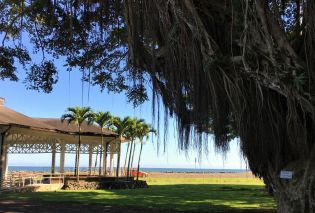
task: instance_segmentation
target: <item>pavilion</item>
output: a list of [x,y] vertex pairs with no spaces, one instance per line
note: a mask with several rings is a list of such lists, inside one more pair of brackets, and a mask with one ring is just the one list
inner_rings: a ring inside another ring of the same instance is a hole
[[[60,118],[32,118],[15,111],[5,106],[5,99],[0,98],[0,181],[6,179],[8,172],[8,154],[15,154],[46,153],[51,153],[51,172],[53,175],[56,171],[55,159],[56,161],[56,153],[60,153],[60,160],[59,173],[65,173],[65,153],[75,153],[78,142],[78,137],[77,126],[74,124],[66,122],[61,122]],[[91,175],[93,154],[100,153],[102,148],[101,143],[101,129],[95,125],[87,125],[85,122],[82,126],[81,137],[81,146],[80,153],[89,155],[89,173]],[[109,154],[110,162],[110,172],[113,168],[113,161],[114,155],[119,153],[119,145],[120,141],[118,136],[114,132],[107,130],[103,131],[105,149],[107,154],[108,155],[103,154],[103,161],[102,170],[104,174],[104,168],[107,167],[107,157]]]

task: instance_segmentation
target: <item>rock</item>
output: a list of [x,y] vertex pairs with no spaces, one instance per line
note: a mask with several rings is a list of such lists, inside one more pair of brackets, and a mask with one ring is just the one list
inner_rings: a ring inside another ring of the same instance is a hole
[[140,180],[121,180],[123,179],[117,180],[112,180],[105,178],[95,178],[91,178],[83,180],[78,181],[77,183],[76,180],[70,178],[70,179],[65,178],[65,183],[63,189],[68,190],[87,190],[108,189],[131,189],[144,188],[148,188],[148,183],[147,185],[146,181]]

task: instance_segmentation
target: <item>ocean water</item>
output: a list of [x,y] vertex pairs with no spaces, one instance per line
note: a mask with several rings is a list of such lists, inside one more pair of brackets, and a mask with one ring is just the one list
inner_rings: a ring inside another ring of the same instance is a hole
[[[236,173],[249,171],[250,170],[240,169],[210,169],[180,168],[142,168],[139,170],[146,172],[159,172],[172,173],[176,172],[189,173]],[[42,167],[22,166],[9,166],[9,171],[34,171],[49,172],[51,171],[51,167]],[[65,167],[65,171],[72,171],[75,169],[72,167]],[[82,167],[81,166],[80,171],[88,171],[88,167]],[[56,167],[56,171],[58,171],[60,167]]]

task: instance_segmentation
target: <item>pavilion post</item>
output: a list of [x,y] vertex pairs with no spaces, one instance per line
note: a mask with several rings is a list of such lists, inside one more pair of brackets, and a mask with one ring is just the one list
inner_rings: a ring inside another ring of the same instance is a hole
[[110,176],[112,176],[113,170],[113,154],[111,151],[110,156]]
[[91,143],[89,146],[89,175],[92,175],[92,167],[93,153],[93,149],[94,147]]
[[107,174],[107,163],[108,149],[109,143],[108,141],[105,145],[105,148],[103,156],[103,175],[106,176]]
[[0,170],[1,174],[0,175],[1,180],[6,180],[8,172],[8,148],[6,144],[4,142],[4,134],[0,134],[2,135],[1,138],[2,138],[1,141],[2,141],[1,144],[2,148],[1,149],[1,153],[0,157],[1,155],[0,166],[1,167]]
[[4,178],[6,181],[8,174],[8,145],[5,145],[4,154],[5,154],[4,169]]
[[[1,183],[1,179],[2,181],[4,178],[4,167],[3,169],[4,161],[4,135],[2,132],[0,135],[0,182]],[[1,188],[1,184],[0,183],[0,189]]]
[[50,146],[52,146],[52,159],[51,170],[51,174],[55,174],[55,169],[56,155],[56,143],[54,143]]
[[65,160],[65,144],[63,143],[59,144],[61,145],[60,162],[60,168],[59,166],[60,170],[60,173],[63,174],[64,172],[64,168],[65,164],[64,166]]
[[[6,144],[5,143],[5,135],[8,130],[11,127],[0,127],[0,189],[2,186],[2,181],[6,179],[8,170],[8,148]],[[1,98],[0,100],[1,102]]]

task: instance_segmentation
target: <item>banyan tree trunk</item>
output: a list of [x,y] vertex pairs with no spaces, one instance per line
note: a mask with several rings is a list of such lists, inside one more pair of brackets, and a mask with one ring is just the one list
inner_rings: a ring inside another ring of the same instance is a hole
[[[312,118],[309,113],[304,113],[299,105],[289,105],[290,103],[287,99],[274,93],[266,90],[264,94],[264,104],[258,103],[256,99],[251,98],[245,108],[241,118],[244,121],[240,129],[241,149],[248,160],[249,166],[255,175],[263,178],[268,187],[273,188],[273,194],[276,199],[279,213],[311,213],[315,212],[315,165],[314,125],[312,123]],[[292,178],[285,179],[280,176],[282,170],[292,172]],[[269,109],[269,105],[265,103],[270,103],[273,107]]]
[[314,182],[315,178],[314,155],[308,159],[304,159],[299,162],[294,162],[285,169],[291,171],[292,171],[293,175],[292,179],[281,179],[278,173],[274,173],[274,175],[270,177],[270,181],[269,181],[272,186],[274,195],[277,202],[277,208],[279,213],[311,213],[315,212],[315,189]]
[[[128,37],[128,61],[134,66],[149,73],[156,98],[161,98],[170,115],[176,114],[178,125],[179,147],[186,150],[193,145],[203,150],[203,133],[214,133],[216,150],[227,151],[231,137],[239,137],[242,152],[248,161],[250,168],[256,176],[263,178],[267,185],[272,187],[274,196],[277,201],[279,213],[315,213],[315,207],[315,98],[315,35],[314,0],[296,1],[264,1],[260,0],[224,1],[171,0],[166,2],[161,0],[143,1],[135,1],[125,0],[125,14]],[[280,179],[280,171],[293,171],[293,179]],[[292,14],[297,16],[292,20]],[[156,44],[153,49],[151,44]]]

